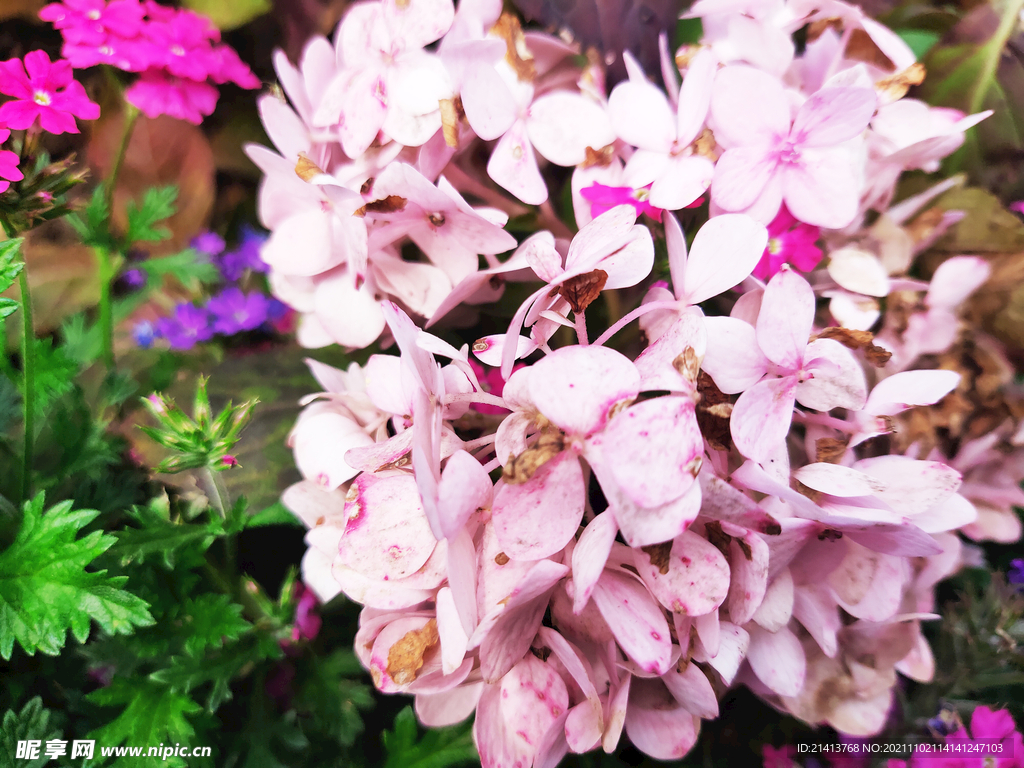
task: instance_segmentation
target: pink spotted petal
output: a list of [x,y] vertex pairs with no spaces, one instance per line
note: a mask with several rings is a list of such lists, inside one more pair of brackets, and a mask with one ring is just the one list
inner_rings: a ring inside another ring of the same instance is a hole
[[664,607],[674,612],[689,616],[699,616],[712,612],[725,601],[729,591],[730,572],[728,563],[720,551],[704,538],[692,531],[684,531],[672,544],[667,573],[662,574],[660,567],[651,563],[651,556],[642,551],[634,550],[634,565],[657,599]]
[[438,505],[441,531],[446,538],[453,539],[464,526],[472,513],[479,509],[490,505],[492,494],[492,483],[480,463],[467,452],[460,449],[450,457],[443,471],[438,489],[439,496]]
[[646,754],[658,760],[679,760],[696,744],[699,731],[700,718],[693,715],[679,704],[660,681],[648,680],[638,680],[633,683],[630,693],[630,701],[625,724],[627,733],[634,746]]
[[630,573],[608,570],[602,576],[592,594],[592,599],[611,629],[619,645],[627,655],[644,670],[659,675],[667,671],[671,663],[672,643],[668,625],[663,612],[642,582]]
[[736,448],[744,455],[758,462],[763,461],[784,441],[789,431],[795,399],[796,379],[792,377],[767,379],[756,384],[741,395],[734,407],[730,422],[731,434]]
[[578,616],[587,605],[594,588],[602,574],[617,533],[618,529],[613,513],[609,508],[595,517],[586,527],[576,543],[572,556],[573,587],[574,585],[573,610]]
[[863,408],[867,398],[867,385],[863,367],[849,349],[833,339],[817,339],[806,346],[805,358],[808,362],[806,369],[811,371],[812,377],[797,386],[796,396],[801,405],[820,411],[827,411],[833,408],[856,410]]

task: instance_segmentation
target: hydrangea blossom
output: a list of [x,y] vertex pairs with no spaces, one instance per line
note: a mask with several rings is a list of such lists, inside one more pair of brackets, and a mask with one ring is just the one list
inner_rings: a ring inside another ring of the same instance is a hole
[[[962,305],[990,274],[982,257],[958,254],[923,281],[915,256],[958,217],[938,211],[934,232],[915,241],[909,222],[950,186],[890,206],[900,172],[933,167],[979,119],[912,103],[891,81],[915,64],[900,38],[844,2],[699,2],[689,11],[704,21],[705,46],[671,54],[662,40],[660,87],[630,58],[627,81],[607,91],[602,64],[561,39],[530,30],[492,1],[378,0],[352,6],[332,40],[313,38],[295,65],[277,53],[274,63],[288,101],[264,95],[259,111],[275,149],[248,148],[264,174],[259,213],[272,234],[259,252],[275,295],[300,313],[299,343],[374,348],[366,364],[341,371],[310,363],[322,391],[308,399],[289,440],[303,479],[282,497],[308,529],[302,576],[322,601],[341,593],[365,605],[354,647],[380,691],[412,695],[422,724],[441,727],[475,716],[473,733],[484,767],[554,765],[568,752],[613,751],[624,736],[653,759],[679,759],[694,746],[703,720],[718,716],[717,685],[745,685],[778,709],[859,738],[883,729],[898,676],[928,681],[935,666],[920,623],[934,618],[934,586],[966,560],[960,536],[1015,540],[1008,510],[1020,502],[1022,428],[1013,417],[986,439],[940,440],[921,425],[945,409],[972,408],[956,400],[971,369],[957,362]],[[547,165],[573,166],[570,189],[578,232],[558,220],[549,201],[567,178]],[[849,46],[852,38],[868,38],[892,65],[860,61]],[[809,25],[827,27],[798,52],[791,35]],[[492,308],[518,282],[528,283],[505,313]],[[880,290],[855,267],[871,261]],[[667,254],[668,274],[655,275],[656,253]],[[915,119],[905,135],[898,131],[903,110]]]

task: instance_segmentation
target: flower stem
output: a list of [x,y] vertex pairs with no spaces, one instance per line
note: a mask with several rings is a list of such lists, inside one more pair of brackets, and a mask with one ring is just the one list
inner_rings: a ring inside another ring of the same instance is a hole
[[653,301],[636,308],[617,321],[600,336],[594,343],[595,346],[600,346],[607,342],[612,336],[635,319],[651,311],[658,310],[663,310],[680,309],[681,303],[677,301]]
[[579,345],[584,346],[589,345],[589,341],[585,316],[585,312],[581,311],[577,313],[574,313],[575,329],[577,336]]
[[443,404],[448,405],[461,402],[488,404],[502,408],[509,409],[502,398],[497,396],[482,392],[471,392],[469,393],[460,393],[446,394],[443,398]]
[[[108,371],[115,370],[115,361],[113,343],[114,332],[111,290],[116,274],[114,263],[114,254],[105,247],[94,248],[99,264],[100,289],[99,318],[102,345],[102,359]],[[113,218],[113,201],[116,185],[127,151],[133,131],[140,113],[138,109],[130,104],[126,104],[125,122],[121,138],[110,174],[104,182],[105,207],[108,213],[107,226],[111,227]]]
[[33,459],[35,392],[35,339],[33,325],[31,297],[28,282],[27,271],[24,267],[19,274],[19,284],[22,301],[23,334],[22,339],[22,362],[24,389],[22,398],[23,408],[24,443],[22,472],[20,480],[18,498],[23,501],[31,497],[31,478]]

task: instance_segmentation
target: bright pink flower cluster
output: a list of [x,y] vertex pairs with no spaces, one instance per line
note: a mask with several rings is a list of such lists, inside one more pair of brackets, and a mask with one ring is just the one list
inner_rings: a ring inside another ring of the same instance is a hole
[[[934,618],[934,584],[961,566],[961,531],[974,538],[1009,537],[1024,430],[1011,420],[985,445],[965,443],[955,457],[917,444],[900,451],[900,413],[936,403],[960,385],[960,373],[935,369],[934,357],[958,341],[960,304],[989,276],[986,262],[970,255],[949,259],[928,283],[906,277],[927,241],[904,225],[955,180],[890,207],[899,172],[930,165],[961,141],[966,119],[911,104],[900,134],[889,118],[907,103],[884,84],[914,62],[903,41],[842,1],[696,2],[707,35],[701,50],[663,56],[663,92],[628,58],[629,79],[606,95],[602,69],[559,38],[525,31],[490,0],[382,0],[352,5],[334,40],[312,39],[296,68],[279,53],[274,63],[291,106],[270,94],[259,100],[264,125],[277,150],[248,148],[265,173],[259,211],[272,234],[262,251],[276,295],[303,315],[298,337],[305,346],[395,344],[398,354],[377,354],[345,371],[309,362],[324,391],[310,398],[289,439],[303,478],[282,499],[309,527],[303,577],[323,601],[341,593],[365,605],[355,649],[382,692],[415,694],[417,716],[428,726],[454,723],[476,713],[474,732],[484,768],[553,766],[567,751],[614,750],[623,734],[652,758],[679,759],[718,710],[716,691],[741,682],[782,710],[855,736],[882,729],[898,674],[927,681],[935,670],[920,623]],[[499,300],[508,280],[535,284],[505,329],[459,349],[416,325],[472,325],[480,307]],[[569,166],[577,234],[553,217],[544,172],[547,164]],[[587,307],[611,289],[643,301],[598,334],[588,327]],[[853,32],[864,32],[894,65],[885,71],[845,54]],[[707,196],[710,216],[688,245],[674,212]],[[629,357],[607,346],[616,333],[638,320],[646,345]],[[528,211],[533,204],[539,231],[518,243],[503,226]],[[823,18],[831,24],[796,57],[791,33]],[[665,242],[671,281],[652,281],[656,238]],[[900,305],[878,301],[896,291],[919,298]],[[934,238],[958,218],[953,211],[930,232]]]
[[66,0],[43,7],[39,17],[50,22],[65,36],[63,55],[78,69],[104,63],[129,72],[141,73],[139,79],[126,90],[126,99],[150,118],[165,114],[197,124],[214,110],[219,94],[214,84],[232,82],[244,88],[259,88],[260,82],[232,48],[220,42],[220,33],[207,18],[186,9],[172,9],[150,0]]

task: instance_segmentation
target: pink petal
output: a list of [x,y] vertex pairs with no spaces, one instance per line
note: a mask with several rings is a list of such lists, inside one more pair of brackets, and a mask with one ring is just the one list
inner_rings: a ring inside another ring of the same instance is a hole
[[712,316],[703,319],[708,336],[707,350],[701,368],[709,374],[722,393],[733,394],[750,389],[768,372],[769,362],[757,344],[756,328],[742,320],[729,317]]
[[291,441],[297,467],[306,479],[312,480],[326,490],[333,490],[356,475],[359,470],[348,465],[344,458],[348,449],[372,445],[373,441],[349,415],[337,411],[325,404],[316,404],[303,412],[292,434]]
[[[842,530],[845,537],[875,552],[906,557],[924,557],[938,554],[943,550],[932,536],[927,533],[915,523],[923,516],[916,516],[915,522],[901,525],[878,523],[859,526],[843,525]],[[948,521],[949,527],[942,525],[935,526],[936,530],[950,530],[963,524],[961,520],[976,517],[975,508],[966,501],[970,514],[963,516],[955,515]],[[954,495],[945,504],[961,497]]]
[[795,117],[791,134],[804,147],[826,147],[838,144],[858,136],[864,132],[873,116],[878,100],[874,89],[851,87],[824,88],[814,94],[802,104]]
[[758,344],[769,360],[791,371],[799,370],[806,358],[805,351],[813,326],[815,307],[815,298],[813,290],[805,279],[792,270],[783,270],[774,276],[765,288],[756,327]]
[[365,282],[359,289],[354,288],[352,275],[343,273],[323,280],[317,286],[314,299],[317,320],[336,342],[344,347],[363,348],[376,340],[384,330],[385,322],[378,303]]
[[734,407],[730,421],[731,436],[740,453],[758,462],[763,461],[776,447],[784,442],[789,432],[795,400],[796,379],[792,377],[767,379],[756,384],[741,395]]
[[915,370],[901,372],[880,381],[872,390],[864,407],[864,411],[873,415],[894,415],[913,406],[934,404],[959,385],[961,378],[958,372],[942,370]]
[[431,534],[416,487],[415,481],[409,474],[395,473],[384,473],[380,475],[363,474],[353,482],[349,490],[345,510],[347,521],[344,535],[339,546],[340,562],[370,578],[386,580],[403,578],[412,574],[422,566],[433,551],[437,542]]
[[722,622],[721,623],[721,645],[718,653],[708,662],[721,676],[726,685],[731,685],[746,654],[750,641],[750,636],[746,630],[730,622]]
[[768,187],[770,182],[777,173],[777,160],[763,146],[740,146],[725,151],[717,162],[711,188],[713,202],[725,211],[742,211],[751,207]]
[[870,496],[885,488],[886,484],[860,471],[844,466],[827,463],[813,463],[800,468],[794,472],[794,477],[802,484],[812,489],[834,496],[847,497]]
[[714,177],[714,163],[701,155],[670,157],[668,162],[664,165],[662,174],[654,181],[650,191],[649,200],[654,207],[669,210],[678,210],[691,204],[707,190]]
[[801,643],[787,626],[773,634],[755,624],[748,626],[750,641],[746,657],[758,678],[774,692],[781,696],[793,697],[799,694],[804,685],[806,674],[806,657]]
[[462,663],[467,649],[468,637],[459,617],[451,589],[443,586],[438,592],[436,599],[437,624],[441,647],[442,661],[442,668],[445,674],[452,674]]
[[831,658],[835,657],[838,645],[837,634],[843,624],[838,611],[838,607],[827,586],[823,584],[799,586],[794,593],[793,615],[807,630],[818,644],[824,654]]
[[618,84],[613,90],[609,98],[608,109],[612,127],[617,137],[635,147],[653,151],[668,152],[676,138],[675,120],[663,91],[648,82],[627,81]]
[[573,536],[583,517],[585,493],[582,470],[577,457],[570,452],[563,452],[540,468],[528,482],[518,485],[504,484],[495,495],[492,514],[496,533],[505,553],[511,557],[524,560],[537,560],[559,552]]
[[718,61],[711,49],[702,48],[690,61],[685,78],[679,92],[677,114],[677,128],[679,145],[685,145],[697,138],[704,126],[710,106],[713,90],[713,86],[718,70]]
[[608,570],[602,576],[593,592],[592,599],[611,629],[619,645],[628,656],[645,670],[659,675],[665,673],[671,663],[672,643],[667,622],[661,609],[651,596],[644,584],[630,574]]
[[425,727],[438,728],[454,725],[467,719],[475,710],[485,685],[481,682],[459,686],[452,690],[434,694],[417,694],[415,698],[415,711],[417,718]]
[[258,106],[262,123],[269,136],[284,158],[292,162],[297,161],[300,153],[308,153],[310,149],[309,131],[295,112],[278,98],[269,94],[258,99]]
[[604,288],[607,290],[631,287],[645,279],[650,273],[654,264],[654,245],[650,231],[646,226],[636,225],[630,229],[627,241],[622,247],[599,261],[596,266],[606,272],[608,276]]
[[573,166],[585,161],[587,147],[600,148],[612,143],[615,139],[609,119],[603,107],[580,94],[567,91],[557,91],[535,99],[530,106],[527,127],[529,139],[538,153],[554,164],[564,166]]
[[490,505],[493,487],[489,477],[479,462],[465,451],[459,450],[448,459],[438,487],[439,498],[438,505],[441,529],[445,537],[451,539],[461,530],[473,512]]
[[789,103],[779,79],[751,67],[734,65],[718,70],[710,103],[710,111],[713,121],[715,136],[719,143],[728,148],[758,143],[763,145],[789,133],[790,125]]
[[[809,408],[824,411],[839,407],[855,411],[863,408],[867,398],[867,385],[863,367],[849,349],[833,339],[819,339],[808,344],[805,353],[805,370],[812,371],[812,377],[798,384],[796,394],[798,402]],[[816,365],[810,362],[817,360]]]
[[448,541],[447,562],[447,574],[448,582],[459,618],[467,635],[472,635],[476,628],[478,620],[477,585],[477,555],[470,533],[464,529],[458,535]]
[[610,410],[617,403],[635,398],[639,391],[640,377],[633,363],[620,353],[605,347],[584,347],[572,346],[556,350],[533,365],[528,383],[530,396],[539,411],[557,426],[571,435],[587,436],[605,425]]
[[574,592],[573,599],[573,612],[578,615],[583,611],[598,580],[602,574],[618,530],[612,511],[609,509],[599,514],[586,526],[575,545],[572,555],[572,567]]
[[639,506],[649,508],[661,506],[681,497],[694,482],[703,450],[703,442],[692,402],[689,398],[668,396],[645,401],[623,411],[611,421],[605,431],[606,445],[617,446],[610,467],[620,488]]
[[931,307],[953,310],[987,280],[991,273],[991,266],[981,257],[961,256],[947,259],[935,270],[925,302]]
[[724,214],[711,219],[697,232],[687,260],[684,285],[675,285],[677,294],[681,293],[681,299],[692,305],[699,304],[732,288],[748,277],[762,256],[768,239],[768,232],[764,226],[747,216],[740,214]]
[[634,550],[634,565],[655,596],[663,606],[674,612],[690,616],[699,616],[712,612],[724,602],[729,592],[730,571],[728,563],[722,553],[707,540],[692,531],[685,531],[672,542],[667,572],[663,574],[660,567],[652,562],[652,556],[645,552]]
[[625,724],[627,733],[634,746],[646,754],[658,760],[678,760],[691,750],[698,738],[700,720],[678,704],[659,681],[638,680],[633,683]]
[[955,493],[961,483],[961,474],[942,462],[919,461],[905,456],[892,455],[860,460],[853,465],[855,469],[862,471],[886,484],[884,489],[875,493],[876,497],[887,503],[898,512],[911,515],[925,512]]
[[633,237],[633,229],[638,213],[632,205],[619,205],[598,216],[580,230],[572,240],[566,259],[565,270],[579,275],[594,268],[601,259],[626,245]]
[[802,151],[800,162],[785,166],[783,173],[783,195],[786,206],[801,222],[831,229],[840,229],[850,224],[857,213],[861,183],[857,173],[856,158],[851,149],[838,147],[827,149],[809,149]]
[[539,205],[547,200],[548,194],[546,185],[540,173],[532,145],[526,134],[526,124],[522,121],[517,121],[505,134],[494,148],[487,166],[488,175],[500,186],[525,203],[532,205]]
[[[697,638],[709,657],[717,656],[721,646],[721,626],[719,612],[718,610],[693,618],[692,621],[697,633]],[[674,614],[674,618],[680,617],[682,614]],[[680,636],[685,638],[686,634]]]
[[694,716],[706,719],[714,719],[718,717],[719,711],[718,701],[714,691],[707,677],[696,664],[687,664],[682,672],[671,670],[660,678],[680,705]]
[[793,613],[794,603],[794,583],[789,569],[785,568],[780,573],[770,584],[759,607],[751,619],[769,632],[777,632],[781,628],[787,625]]
[[698,476],[702,492],[701,517],[730,523],[774,537],[780,534],[781,528],[779,522],[754,501],[739,490],[709,472],[703,472]]
[[739,624],[745,624],[751,620],[764,599],[767,588],[769,557],[768,547],[760,535],[747,532],[743,536],[735,538],[729,543],[731,580],[728,597],[729,616],[732,621]]
[[874,622],[886,621],[897,613],[903,596],[903,589],[908,577],[906,560],[900,557],[872,552],[857,545],[852,545],[842,563],[828,578],[839,606],[855,617]]
[[641,376],[643,391],[664,390],[690,395],[695,392],[696,384],[680,372],[675,366],[675,361],[689,348],[700,359],[706,354],[706,333],[702,319],[695,314],[688,313],[681,315],[673,312],[675,319],[657,338],[635,361],[636,367]]

